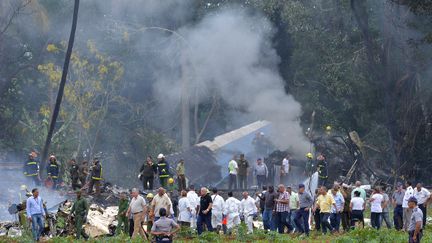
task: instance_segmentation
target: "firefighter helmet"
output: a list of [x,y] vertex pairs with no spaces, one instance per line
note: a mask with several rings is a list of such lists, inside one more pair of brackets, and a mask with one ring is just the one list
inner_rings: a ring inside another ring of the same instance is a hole
[[155,196],[151,193],[148,193],[146,197],[147,198],[153,198]]
[[313,154],[309,152],[309,153],[306,154],[306,158],[311,159],[313,159]]
[[169,184],[173,184],[174,183],[174,179],[173,178],[169,178],[168,181]]

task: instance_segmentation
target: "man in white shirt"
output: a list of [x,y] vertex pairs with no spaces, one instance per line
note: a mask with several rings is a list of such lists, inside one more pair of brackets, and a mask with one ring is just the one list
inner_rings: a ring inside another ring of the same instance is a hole
[[218,192],[217,188],[212,188],[213,195],[211,196],[212,200],[212,215],[211,222],[213,229],[215,229],[217,233],[222,229],[223,212],[224,206],[225,201],[224,200],[219,194],[218,196]]
[[228,165],[229,175],[229,190],[233,189],[237,189],[237,177],[238,169],[237,158],[235,154],[232,159],[233,160],[230,160]]
[[280,183],[286,183],[286,182],[290,167],[290,163],[289,161],[290,157],[288,153],[284,159],[283,158],[280,174]]
[[255,204],[255,200],[251,197],[249,196],[248,192],[244,191],[242,195],[243,195],[243,198],[241,202],[241,210],[246,224],[248,228],[248,233],[253,233],[253,218],[257,216],[257,208]]
[[409,181],[406,182],[406,187],[405,194],[403,200],[402,206],[403,210],[403,230],[406,231],[409,225],[412,213],[412,211],[408,206],[408,199],[414,196],[414,191],[412,185],[413,184]]
[[139,195],[139,192],[137,188],[133,188],[131,192],[132,199],[131,200],[126,215],[130,215],[131,212],[133,216],[134,225],[134,229],[132,237],[135,238],[138,234],[145,239],[147,239],[145,233],[143,229],[142,224],[144,221],[147,210],[146,202],[143,197]]
[[191,228],[194,229],[195,229],[197,225],[196,224],[197,219],[196,214],[197,211],[196,211],[199,204],[199,200],[200,200],[196,192],[195,191],[194,185],[190,185],[189,190],[188,194],[187,192],[187,197],[189,201],[190,205],[191,213],[192,214],[191,221]]
[[417,183],[416,187],[414,190],[414,197],[417,199],[418,203],[418,208],[422,211],[423,215],[423,227],[425,227],[426,223],[427,210],[427,206],[431,196],[431,193],[426,188],[422,187],[422,185],[421,183]]
[[233,197],[233,193],[232,192],[228,192],[228,199],[225,201],[224,212],[227,218],[227,227],[228,231],[232,229],[234,227],[240,224],[240,217],[239,217],[241,209],[241,204],[239,200]]

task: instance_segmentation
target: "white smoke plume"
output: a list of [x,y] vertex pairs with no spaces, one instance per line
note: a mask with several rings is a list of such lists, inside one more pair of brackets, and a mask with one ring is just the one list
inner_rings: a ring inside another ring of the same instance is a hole
[[[284,89],[283,80],[278,71],[279,58],[275,49],[270,45],[273,32],[270,22],[261,15],[253,14],[241,9],[230,9],[207,15],[197,25],[183,28],[179,31],[186,39],[188,48],[185,55],[191,71],[191,80],[189,84],[190,95],[194,96],[197,91],[199,100],[209,99],[212,95],[217,94],[227,103],[241,111],[232,113],[232,120],[267,120],[273,123],[272,141],[281,149],[291,148],[297,154],[304,154],[308,149],[309,144],[303,134],[299,119],[301,112],[301,105],[290,95],[285,93]],[[172,107],[180,102],[181,79],[176,72],[172,77],[164,75],[154,85],[154,90],[161,99],[164,107]],[[191,98],[192,103],[195,98]]]

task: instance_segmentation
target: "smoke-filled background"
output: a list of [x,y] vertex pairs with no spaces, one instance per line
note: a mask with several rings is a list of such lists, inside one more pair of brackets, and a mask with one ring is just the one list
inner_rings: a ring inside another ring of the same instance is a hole
[[[332,133],[344,136],[351,131],[357,131],[362,141],[366,161],[364,165],[375,177],[428,179],[427,172],[431,156],[431,113],[428,105],[431,99],[431,32],[430,28],[431,6],[421,1],[383,1],[313,0],[306,1],[144,0],[92,0],[81,2],[76,39],[61,111],[53,139],[50,153],[55,153],[62,163],[62,175],[67,183],[69,159],[88,160],[97,155],[103,161],[106,180],[127,186],[136,185],[137,172],[146,155],[169,154],[259,120],[272,121],[272,131],[266,135],[278,149],[288,149],[297,159],[312,150],[315,139],[323,135],[325,126],[331,125]],[[0,155],[3,162],[22,162],[31,149],[42,150],[57,93],[71,20],[73,0],[2,0],[0,5]]]

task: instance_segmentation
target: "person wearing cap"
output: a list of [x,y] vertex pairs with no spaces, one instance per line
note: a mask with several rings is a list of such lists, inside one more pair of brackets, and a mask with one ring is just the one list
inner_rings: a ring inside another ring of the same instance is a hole
[[409,208],[408,203],[408,199],[414,196],[414,190],[410,181],[407,181],[405,186],[406,186],[405,192],[403,200],[402,209],[403,207],[403,229],[405,232],[408,228],[410,219],[411,219],[412,210]]
[[91,168],[91,173],[88,191],[89,194],[93,192],[93,188],[95,185],[96,195],[100,195],[100,189],[102,177],[102,167],[98,158],[94,158],[93,162],[93,166]]
[[409,241],[409,243],[420,243],[423,233],[423,215],[422,211],[418,208],[418,202],[416,198],[411,196],[408,200],[408,206],[411,210],[412,212],[407,229],[408,229]]
[[303,184],[299,184],[298,195],[299,209],[294,219],[294,221],[297,226],[300,233],[305,233],[308,237],[309,235],[310,230],[309,221],[309,213],[314,201],[312,197],[309,193],[305,191],[305,185]]
[[257,183],[258,188],[262,188],[262,186],[266,183],[268,175],[268,169],[265,163],[264,164],[261,158],[258,158],[255,166],[253,171],[256,177]]
[[164,155],[163,154],[159,154],[157,157],[158,161],[157,166],[159,177],[160,185],[165,188],[166,188],[167,184],[167,181],[170,176],[169,171],[169,164]]
[[176,170],[178,182],[178,190],[186,190],[186,183],[185,170],[184,159],[180,159],[177,165]]
[[129,230],[128,219],[127,210],[128,212],[129,202],[127,196],[125,192],[122,192],[120,195],[119,205],[118,209],[117,220],[118,222],[116,230],[116,235],[120,234],[122,232],[126,234],[128,231]]
[[52,189],[57,189],[59,174],[59,166],[56,157],[53,155],[52,154],[49,158],[49,163],[47,166],[47,172],[48,178],[50,178],[51,179],[53,184]]
[[152,226],[154,221],[154,214],[150,213],[152,212],[152,206],[151,208],[152,201],[154,197],[155,196],[151,193],[148,193],[146,197],[147,201],[147,204],[151,206],[148,206],[147,209],[146,216],[147,228],[147,232],[150,232]]
[[132,198],[129,205],[126,215],[129,215],[129,213],[133,213],[134,229],[132,237],[134,239],[137,235],[141,235],[144,239],[147,239],[146,235],[143,228],[142,227],[143,222],[147,212],[147,204],[145,200],[142,196],[139,195],[139,192],[137,188],[132,188],[131,193]]
[[86,240],[88,237],[82,229],[82,227],[86,220],[89,207],[87,202],[86,199],[81,196],[81,192],[79,189],[76,193],[77,198],[72,207],[71,211],[71,215],[74,215],[75,226],[76,232],[76,238],[79,239],[82,235]]
[[431,196],[431,193],[427,189],[422,186],[422,183],[417,183],[416,187],[414,190],[414,196],[417,200],[418,204],[418,208],[422,211],[423,215],[423,227],[427,226],[426,225],[427,207],[427,206]]
[[35,155],[37,154],[32,152],[28,155],[28,159],[25,163],[23,169],[24,170],[23,172],[25,176],[28,180],[33,186],[38,186],[40,183],[39,164],[38,160],[37,162]]
[[392,195],[392,201],[394,209],[393,215],[394,225],[396,230],[401,230],[403,227],[403,206],[402,208],[405,191],[403,188],[403,184],[399,182],[398,182],[395,190]]

